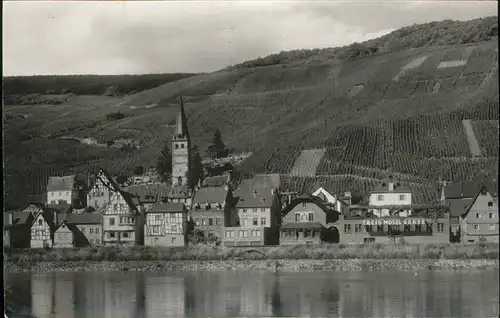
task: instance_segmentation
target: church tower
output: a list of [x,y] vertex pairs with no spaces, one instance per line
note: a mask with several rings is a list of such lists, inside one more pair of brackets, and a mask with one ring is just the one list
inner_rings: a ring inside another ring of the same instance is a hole
[[176,125],[172,142],[172,186],[183,187],[187,186],[191,157],[190,146],[190,142],[186,119],[182,97],[180,99],[180,109],[177,115]]

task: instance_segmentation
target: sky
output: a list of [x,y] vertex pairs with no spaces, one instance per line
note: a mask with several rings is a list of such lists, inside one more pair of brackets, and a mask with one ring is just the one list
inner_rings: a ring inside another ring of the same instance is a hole
[[210,72],[241,62],[281,51],[342,46],[378,37],[404,26],[447,19],[468,20],[498,14],[496,1],[405,1],[366,1],[362,2],[320,1],[255,1],[155,1],[94,1],[90,2],[66,1],[8,1],[3,3],[3,76],[24,75],[106,74],[134,74],[188,72]]

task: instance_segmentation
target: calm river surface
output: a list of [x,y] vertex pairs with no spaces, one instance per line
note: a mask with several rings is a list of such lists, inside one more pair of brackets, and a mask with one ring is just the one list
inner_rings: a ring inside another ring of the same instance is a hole
[[126,318],[146,317],[150,318],[181,317],[342,317],[499,317],[499,270],[468,272],[420,272],[416,275],[411,272],[353,272],[349,273],[331,272],[291,273],[249,272],[200,272],[196,273],[150,272],[100,272],[9,274],[7,280],[14,288],[17,312],[34,314],[39,318],[51,317],[74,318],[90,317],[103,318],[109,317]]

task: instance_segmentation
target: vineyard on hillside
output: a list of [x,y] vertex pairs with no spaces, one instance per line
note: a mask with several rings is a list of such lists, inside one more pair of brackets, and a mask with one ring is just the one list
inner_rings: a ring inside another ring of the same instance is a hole
[[499,155],[499,120],[480,120],[478,121],[473,121],[472,124],[475,132],[476,138],[481,148],[483,156],[498,157]]

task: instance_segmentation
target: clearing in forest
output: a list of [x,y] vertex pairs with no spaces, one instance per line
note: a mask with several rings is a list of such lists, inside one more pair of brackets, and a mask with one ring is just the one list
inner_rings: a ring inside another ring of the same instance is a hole
[[327,149],[310,149],[308,150],[303,150],[299,156],[296,160],[291,170],[290,175],[294,177],[314,177],[316,173],[317,168],[319,165]]
[[481,156],[481,152],[479,144],[476,138],[474,130],[472,124],[470,120],[462,120],[463,123],[469,146],[471,153],[474,157],[479,157]]

